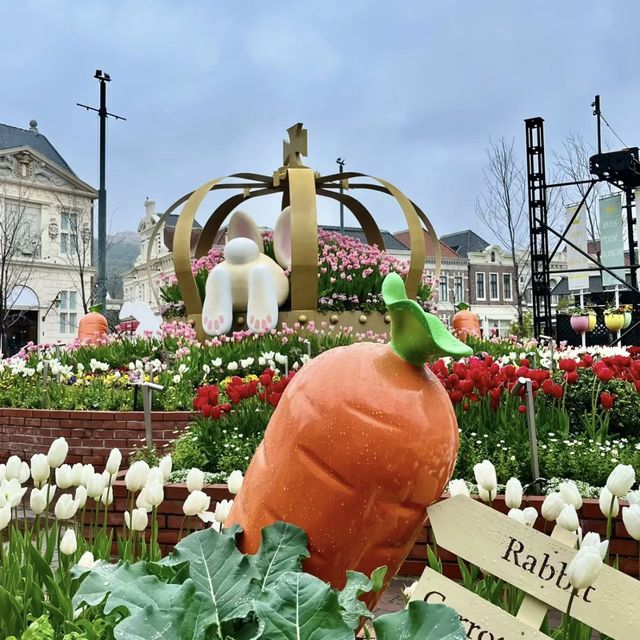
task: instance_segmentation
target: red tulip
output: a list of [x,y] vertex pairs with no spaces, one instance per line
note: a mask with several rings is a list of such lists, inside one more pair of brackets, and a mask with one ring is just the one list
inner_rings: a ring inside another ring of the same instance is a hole
[[561,358],[559,361],[559,369],[568,372],[572,372],[577,370],[578,364],[574,359],[568,358]]
[[565,373],[565,379],[568,384],[573,384],[578,382],[578,373],[575,371],[572,371]]
[[602,392],[600,395],[600,403],[603,409],[607,410],[611,409],[614,405],[615,395],[608,392]]
[[594,369],[599,380],[603,382],[607,382],[614,378],[614,372],[608,367],[604,366],[599,368],[596,370]]
[[525,413],[526,411],[526,406],[522,404],[521,403],[518,407],[518,411],[521,413]]

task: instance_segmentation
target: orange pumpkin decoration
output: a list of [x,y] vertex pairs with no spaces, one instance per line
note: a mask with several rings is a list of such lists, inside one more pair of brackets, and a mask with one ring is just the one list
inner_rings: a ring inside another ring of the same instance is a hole
[[96,308],[92,308],[89,313],[82,317],[78,324],[78,332],[77,336],[79,340],[85,340],[90,341],[108,334],[108,323],[106,317],[94,309]]
[[464,303],[460,303],[458,306],[459,311],[453,316],[452,325],[454,335],[463,341],[467,340],[468,336],[481,337],[481,333],[479,319],[477,315],[469,310],[469,306]]
[[[345,586],[347,570],[357,570],[369,575],[379,566],[387,566],[386,587],[410,551],[426,519],[426,508],[440,497],[453,471],[458,450],[458,430],[454,411],[446,391],[431,371],[423,366],[428,355],[469,355],[472,350],[450,335],[438,318],[425,312],[413,301],[407,299],[401,277],[390,273],[382,287],[392,320],[392,342],[388,344],[361,343],[329,350],[304,366],[287,388],[270,420],[264,439],[255,454],[225,526],[237,523],[243,528],[240,544],[245,553],[255,553],[260,545],[262,528],[276,521],[286,521],[303,528],[308,536],[310,555],[303,568],[339,589]],[[361,598],[372,608],[382,591]]]

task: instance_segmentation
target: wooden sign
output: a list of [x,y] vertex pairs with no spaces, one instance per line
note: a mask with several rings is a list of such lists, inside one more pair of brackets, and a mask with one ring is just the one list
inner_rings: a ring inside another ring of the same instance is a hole
[[550,640],[547,635],[517,620],[507,612],[438,573],[427,568],[421,577],[411,599],[416,600],[423,600],[431,604],[445,604],[453,608],[459,615],[467,638],[474,640]]
[[[438,545],[476,565],[485,571],[513,585],[537,599],[561,611],[566,611],[572,588],[565,572],[576,551],[557,540],[525,526],[489,507],[464,496],[457,496],[432,505],[428,510],[429,518]],[[591,587],[578,592],[571,609],[573,617],[617,640],[638,640],[640,636],[640,582],[610,567],[605,565]]]

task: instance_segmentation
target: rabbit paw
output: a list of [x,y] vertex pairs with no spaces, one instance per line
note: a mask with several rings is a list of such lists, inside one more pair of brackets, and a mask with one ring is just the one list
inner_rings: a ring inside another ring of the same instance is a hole
[[249,273],[249,280],[247,314],[247,321],[249,330],[254,333],[264,333],[276,328],[278,320],[278,305],[277,294],[272,275],[267,267],[261,265],[255,265]]
[[225,269],[214,268],[210,273],[207,279],[205,300],[203,305],[202,322],[205,333],[209,335],[219,335],[227,333],[231,329],[233,318],[232,304],[231,281],[229,275]]

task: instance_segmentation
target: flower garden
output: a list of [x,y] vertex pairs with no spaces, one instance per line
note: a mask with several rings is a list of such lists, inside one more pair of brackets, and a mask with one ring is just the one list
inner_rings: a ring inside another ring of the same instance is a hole
[[[372,610],[392,577],[383,564],[365,572],[351,570],[340,585],[317,578],[310,563],[313,540],[292,523],[276,522],[263,529],[259,549],[247,550],[233,509],[272,416],[293,395],[286,390],[339,348],[385,348],[390,336],[310,322],[256,335],[245,331],[199,343],[191,326],[173,318],[155,338],[122,333],[73,343],[63,350],[47,345],[27,345],[18,355],[0,362],[0,432],[3,436],[0,464],[0,635],[7,638],[79,640],[141,638],[286,639],[421,638],[461,640],[470,632],[452,609],[411,599],[416,587],[407,580],[406,609],[374,618]],[[458,453],[446,493],[474,497],[527,528],[549,532],[555,526],[579,538],[581,548],[567,569],[572,596],[591,585],[606,562],[634,579],[639,576],[640,506],[640,348],[551,348],[533,341],[467,339],[473,355],[433,357],[426,366],[437,391],[450,400],[458,426]],[[321,237],[320,307],[328,311],[406,309],[406,300],[382,296],[384,276],[403,272],[401,264],[359,243],[324,233]],[[426,566],[461,580],[468,590],[515,616],[525,593],[443,549],[424,524],[422,514],[404,571],[419,575]],[[568,613],[546,617],[541,630],[554,639],[587,640],[593,631]],[[525,381],[530,381],[537,438],[538,478],[533,475]],[[142,383],[160,385],[151,398],[152,447],[144,440]],[[169,317],[183,315],[178,287],[167,279],[162,287]],[[220,256],[213,252],[192,267],[199,286]],[[381,416],[392,401],[382,384],[366,391],[377,394]],[[318,388],[316,402],[330,407],[335,387]],[[360,378],[340,382],[345,396],[353,395]],[[423,284],[419,309],[430,307],[428,283]],[[414,347],[408,343],[393,348],[398,354]]]

